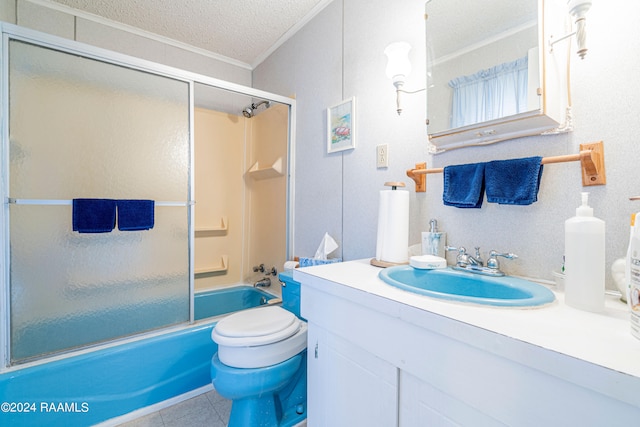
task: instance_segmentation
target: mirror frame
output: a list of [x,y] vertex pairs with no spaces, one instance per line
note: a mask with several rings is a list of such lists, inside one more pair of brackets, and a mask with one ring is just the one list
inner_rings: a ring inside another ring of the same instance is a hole
[[[529,111],[497,119],[433,133],[429,131],[429,119],[426,120],[428,139],[428,150],[431,155],[462,147],[487,145],[502,141],[528,136],[559,133],[572,131],[569,78],[569,61],[570,41],[566,41],[551,50],[547,41],[552,34],[564,34],[568,15],[566,11],[566,5],[562,5],[560,0],[538,0],[538,38],[540,86],[538,92],[540,99],[540,108]],[[427,12],[428,1],[425,5],[425,31],[428,31],[428,20],[432,19]],[[427,116],[428,114],[428,96],[427,92]],[[566,69],[566,73],[559,71]],[[427,65],[427,70],[431,68]]]

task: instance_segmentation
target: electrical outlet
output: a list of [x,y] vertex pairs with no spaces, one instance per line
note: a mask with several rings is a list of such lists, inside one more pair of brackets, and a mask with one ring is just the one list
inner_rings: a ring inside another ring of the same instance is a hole
[[377,153],[376,154],[376,167],[379,168],[383,168],[388,167],[388,144],[382,144],[376,146]]

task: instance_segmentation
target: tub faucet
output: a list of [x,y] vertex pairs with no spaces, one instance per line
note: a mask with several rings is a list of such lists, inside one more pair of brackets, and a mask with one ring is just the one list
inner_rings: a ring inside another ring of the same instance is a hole
[[254,287],[270,287],[271,285],[271,279],[268,277],[263,277],[265,278],[261,279],[254,283]]
[[261,265],[255,266],[253,268],[253,272],[257,272],[264,273],[268,276],[269,275],[277,276],[278,272],[275,266],[270,269],[266,268],[264,263],[259,264]]

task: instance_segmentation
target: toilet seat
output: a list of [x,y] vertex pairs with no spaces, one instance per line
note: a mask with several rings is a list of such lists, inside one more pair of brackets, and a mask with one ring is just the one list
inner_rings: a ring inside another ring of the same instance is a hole
[[227,366],[239,368],[259,368],[274,365],[284,361],[296,355],[306,348],[307,324],[292,313],[278,306],[271,306],[245,310],[231,315],[218,322],[211,333],[212,340],[218,344],[218,356],[221,362]]
[[300,328],[300,321],[294,314],[277,306],[271,306],[246,310],[230,315],[218,322],[212,332],[212,338],[217,344],[236,347],[267,345],[293,336]]

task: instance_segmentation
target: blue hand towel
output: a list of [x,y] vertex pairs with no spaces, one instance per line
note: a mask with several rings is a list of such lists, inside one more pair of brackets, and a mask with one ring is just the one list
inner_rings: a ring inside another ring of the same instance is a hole
[[122,231],[127,231],[148,230],[154,227],[154,210],[155,204],[153,200],[117,200],[118,216],[118,229]]
[[81,199],[72,199],[72,230],[81,233],[100,233],[111,232],[115,226],[116,218],[116,201],[111,199]]
[[475,163],[473,164],[468,164],[449,166],[445,167],[443,172],[444,178],[443,201],[445,205],[461,208],[480,208],[483,202],[484,188],[484,163]]
[[516,205],[530,205],[536,201],[543,169],[541,163],[542,157],[537,156],[527,158],[497,161],[491,161],[486,164],[485,173],[487,201],[493,203]]

